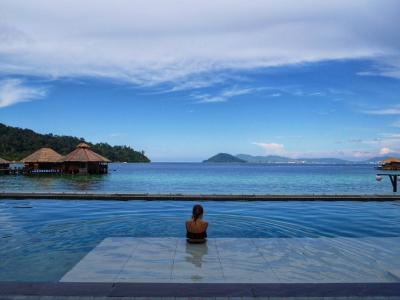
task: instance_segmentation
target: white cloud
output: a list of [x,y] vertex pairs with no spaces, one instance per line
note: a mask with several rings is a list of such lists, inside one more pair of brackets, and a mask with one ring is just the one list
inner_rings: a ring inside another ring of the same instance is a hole
[[24,86],[23,81],[18,79],[8,79],[6,80],[0,81],[0,108],[10,106],[21,102],[25,102],[44,97],[46,94],[46,90],[42,87]]
[[272,93],[274,94],[270,94],[269,97],[279,97],[283,94],[279,93]]
[[[292,151],[285,148],[283,144],[273,143],[260,143],[256,142],[251,144],[259,146],[265,150],[265,155],[283,155],[292,158],[296,159],[307,158],[339,158],[349,160],[353,160],[358,161],[367,159],[373,157],[382,155],[386,155],[390,153],[396,153],[397,151],[392,149],[396,149],[400,148],[400,134],[397,140],[393,137],[381,143],[381,140],[375,144],[373,148],[367,149],[340,149],[329,151]],[[368,141],[359,140],[366,144],[369,144]],[[392,146],[383,146],[380,144],[389,144]]]
[[268,154],[276,154],[281,155],[286,153],[285,148],[283,144],[273,143],[264,143],[254,142],[253,144],[258,146],[264,149],[267,155]]
[[386,155],[390,153],[395,152],[393,150],[387,147],[384,147],[380,149],[379,154],[382,155]]
[[366,110],[362,111],[363,113],[375,115],[400,115],[400,106],[393,106],[395,107],[383,108],[378,109]]
[[69,77],[88,76],[109,78],[141,84],[153,84],[162,82],[180,80],[194,74],[202,74],[218,70],[278,66],[338,59],[370,59],[376,62],[376,70],[365,70],[387,76],[398,77],[400,68],[400,41],[398,37],[398,14],[400,3],[395,0],[352,0],[331,0],[321,1],[303,0],[299,1],[229,0],[204,1],[156,0],[120,0],[116,3],[104,0],[70,0],[66,1],[40,0],[35,1],[3,0],[1,4],[0,45],[0,72],[7,75],[34,75],[54,77],[63,76]]
[[232,87],[234,88],[227,89],[215,95],[205,94],[192,94],[192,97],[198,100],[197,102],[200,103],[210,103],[225,102],[234,97],[240,96],[257,92],[261,90],[263,90],[263,88],[244,88]]

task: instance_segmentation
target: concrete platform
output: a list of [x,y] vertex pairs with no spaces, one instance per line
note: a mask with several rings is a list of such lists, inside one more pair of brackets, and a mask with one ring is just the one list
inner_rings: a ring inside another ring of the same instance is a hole
[[105,239],[73,268],[62,277],[61,282],[80,282],[144,283],[148,282],[157,283],[365,283],[369,282],[380,283],[400,282],[400,237],[380,238],[373,237],[359,238],[270,238],[266,239],[226,238],[212,238],[204,245],[191,245],[186,243],[185,239],[171,238],[123,238],[111,237]]

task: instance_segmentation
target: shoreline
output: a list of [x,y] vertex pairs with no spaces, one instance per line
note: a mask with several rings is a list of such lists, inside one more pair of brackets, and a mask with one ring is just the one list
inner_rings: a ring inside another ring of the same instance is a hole
[[42,192],[0,192],[0,201],[6,199],[20,200],[29,199],[33,200],[38,199],[71,200],[106,200],[129,201],[145,200],[148,201],[169,201],[173,200],[178,201],[362,201],[400,201],[400,195],[386,194],[324,194],[258,194],[170,194],[156,194],[134,193],[82,193]]

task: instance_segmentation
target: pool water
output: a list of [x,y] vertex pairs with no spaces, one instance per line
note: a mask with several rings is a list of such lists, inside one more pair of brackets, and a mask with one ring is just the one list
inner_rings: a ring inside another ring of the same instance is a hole
[[[127,202],[109,201],[13,200],[0,200],[0,281],[57,281],[89,252],[104,239],[110,237],[185,237],[184,221],[189,218],[193,201],[133,201]],[[210,223],[208,233],[210,237],[261,238],[330,237],[400,237],[400,201],[378,202],[324,202],[320,201],[308,202],[235,202],[231,201],[217,202],[202,202],[205,209],[205,217]]]

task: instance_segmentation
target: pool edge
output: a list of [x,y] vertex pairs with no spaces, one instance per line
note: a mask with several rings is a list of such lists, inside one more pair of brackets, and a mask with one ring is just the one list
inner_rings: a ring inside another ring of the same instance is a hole
[[253,283],[255,284],[247,283],[89,283],[33,282],[0,282],[0,296],[26,296],[30,295],[39,296],[94,296],[117,297],[131,296],[138,297],[156,297],[160,296],[167,297],[209,297],[213,296],[236,297],[242,296],[259,297],[334,297],[359,296],[400,296],[400,283],[269,283]]
[[269,201],[400,201],[400,195],[386,194],[292,194],[217,194],[147,194],[125,193],[63,193],[53,192],[49,193],[45,192],[41,193],[31,192],[0,192],[0,199],[11,199],[15,200],[24,199],[44,199],[67,200],[115,200],[124,201],[145,200],[150,201],[154,200],[161,201],[168,201],[172,200],[181,201]]

